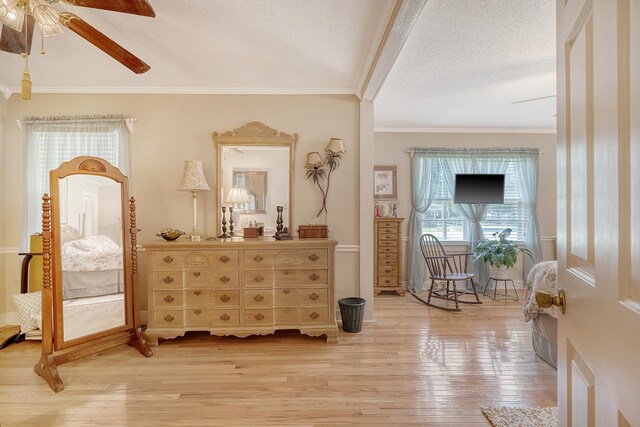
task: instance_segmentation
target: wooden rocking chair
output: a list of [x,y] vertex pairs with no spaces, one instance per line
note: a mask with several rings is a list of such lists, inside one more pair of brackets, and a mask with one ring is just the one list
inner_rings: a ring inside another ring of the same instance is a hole
[[[467,272],[469,262],[469,258],[474,253],[447,254],[443,247],[437,238],[430,234],[423,234],[420,239],[420,244],[421,250],[429,271],[429,277],[431,281],[428,297],[426,301],[411,292],[411,296],[426,304],[447,311],[460,311],[459,303],[472,304],[481,304],[476,289],[473,279],[475,275]],[[455,309],[431,304],[431,298],[437,298],[455,303]],[[469,281],[473,292],[457,289],[456,282],[466,282]],[[476,301],[468,301],[460,300],[458,297],[465,294],[474,295]],[[446,282],[446,285],[441,289],[436,288],[436,282]]]

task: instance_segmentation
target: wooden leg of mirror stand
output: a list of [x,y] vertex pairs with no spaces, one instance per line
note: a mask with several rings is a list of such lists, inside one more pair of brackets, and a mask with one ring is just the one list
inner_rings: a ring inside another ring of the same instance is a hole
[[128,344],[128,345],[133,347],[137,349],[143,356],[147,357],[151,357],[153,354],[153,352],[149,346],[148,346],[140,328],[139,328],[134,331]]
[[35,373],[44,378],[47,382],[50,388],[56,393],[60,392],[64,389],[64,385],[58,373],[57,366],[53,354],[47,354],[43,353],[39,361],[34,367]]

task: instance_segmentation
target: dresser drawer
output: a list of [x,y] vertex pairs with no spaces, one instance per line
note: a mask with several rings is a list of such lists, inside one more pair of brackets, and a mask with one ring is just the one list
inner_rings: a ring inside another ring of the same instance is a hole
[[325,288],[307,288],[303,289],[300,289],[299,296],[299,302],[301,306],[307,306],[311,305],[318,306],[327,306],[328,294],[328,290]]
[[252,289],[250,290],[244,290],[244,305],[247,307],[273,307],[273,289]]
[[155,310],[154,315],[154,326],[158,328],[164,328],[162,327],[171,328],[179,328],[183,327],[183,310]]
[[185,325],[190,326],[209,326],[211,322],[211,315],[210,311],[206,309],[196,308],[189,309],[185,309],[184,315],[185,321]]
[[240,323],[240,319],[239,310],[229,309],[212,309],[210,314],[211,324],[214,326],[238,326]]
[[323,323],[328,323],[328,308],[324,307],[304,307],[300,309],[300,323],[304,324]]
[[384,240],[378,239],[377,244],[378,248],[392,247],[396,247],[398,246],[398,242],[395,240]]
[[286,251],[278,253],[273,262],[274,268],[282,269],[293,268],[326,268],[328,264],[328,255],[326,249],[318,249],[316,250]]
[[185,253],[177,251],[153,251],[153,266],[155,271],[160,271],[182,269],[184,260]]
[[398,234],[398,229],[397,227],[389,228],[381,227],[379,228],[378,229],[378,235],[383,235],[381,234],[396,236],[397,238]]
[[382,228],[392,228],[396,230],[398,229],[399,223],[395,221],[377,221],[377,225],[379,229]]
[[378,278],[377,285],[380,286],[398,286],[399,284],[397,278],[397,276],[379,276]]
[[159,291],[154,291],[154,307],[164,308],[177,307],[183,307],[183,290],[161,290]]
[[210,283],[212,288],[238,288],[238,271],[220,270],[210,272]]
[[397,278],[398,271],[397,266],[378,266],[378,267],[377,271],[379,276],[385,276],[383,275],[390,276],[396,276]]
[[238,251],[207,251],[205,253],[210,263],[210,268],[237,268],[239,264],[239,256]]
[[275,315],[274,323],[277,325],[295,325],[299,324],[299,309],[296,307],[288,307],[284,308],[274,308],[274,317]]
[[272,307],[267,309],[245,309],[245,324],[250,325],[273,325],[273,311]]
[[272,269],[275,255],[282,252],[278,251],[254,250],[246,250],[244,253],[244,269]]
[[211,301],[210,303],[212,307],[235,307],[239,306],[239,291],[235,290],[211,290]]
[[378,253],[381,254],[394,254],[394,256],[397,256],[397,250],[398,252],[397,246],[384,246],[378,248]]
[[279,288],[274,290],[275,307],[297,306],[299,303],[299,290],[292,288]]
[[398,262],[396,257],[390,258],[383,258],[379,257],[377,261],[378,268],[390,266],[393,267],[397,266]]
[[397,233],[390,234],[392,233],[386,234],[382,233],[378,233],[378,237],[377,238],[378,242],[390,241],[395,242],[397,243],[398,239],[398,237]]
[[202,287],[206,288],[209,287],[210,273],[206,270],[186,270],[184,276],[185,287]]
[[397,253],[379,253],[378,256],[378,261],[387,260],[392,260],[396,262],[397,262],[398,258]]
[[308,270],[275,270],[275,287],[286,287],[303,285],[326,284],[328,283],[328,270],[323,270],[310,269]]
[[185,307],[203,308],[209,306],[210,298],[210,291],[207,289],[186,289],[184,292],[184,297]]
[[273,270],[255,270],[253,271],[245,271],[245,279],[244,283],[245,287],[252,287],[271,288],[273,285]]
[[161,272],[153,272],[153,289],[182,289],[183,285],[183,271],[163,271]]

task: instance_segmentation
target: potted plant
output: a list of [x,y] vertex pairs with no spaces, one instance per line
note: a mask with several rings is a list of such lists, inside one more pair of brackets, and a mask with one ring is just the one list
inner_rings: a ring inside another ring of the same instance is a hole
[[474,250],[475,255],[474,260],[482,259],[484,262],[489,264],[490,270],[490,277],[502,279],[508,278],[507,270],[516,264],[518,253],[524,254],[528,256],[533,260],[532,252],[525,248],[519,247],[508,238],[512,231],[509,227],[500,232],[493,233],[494,239],[484,239],[480,241]]

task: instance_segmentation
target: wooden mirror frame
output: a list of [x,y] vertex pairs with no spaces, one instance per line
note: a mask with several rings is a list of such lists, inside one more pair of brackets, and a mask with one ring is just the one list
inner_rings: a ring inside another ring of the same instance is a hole
[[288,206],[288,219],[287,226],[292,234],[294,229],[293,197],[294,189],[294,154],[295,146],[298,140],[298,134],[294,133],[293,135],[278,131],[258,121],[252,121],[241,127],[221,134],[217,132],[212,132],[213,140],[216,145],[217,153],[217,174],[218,190],[216,193],[216,225],[217,235],[221,235],[222,231],[220,218],[222,210],[222,201],[220,198],[219,190],[222,185],[222,151],[224,147],[240,145],[249,146],[264,146],[285,147],[289,148],[289,183]]
[[[43,194],[43,278],[42,301],[42,356],[34,368],[35,372],[46,380],[53,391],[58,392],[63,390],[64,386],[56,366],[97,353],[122,344],[127,344],[136,348],[144,357],[150,357],[153,353],[146,343],[141,331],[140,313],[139,282],[137,263],[137,235],[135,205],[135,199],[128,194],[128,178],[119,170],[101,158],[82,156],[61,164],[58,169],[50,171],[50,186],[51,196]],[[108,178],[121,184],[121,203],[123,250],[125,324],[117,327],[64,342],[63,331],[61,247],[61,239],[59,179],[72,175],[90,175]],[[129,213],[127,214],[127,201]]]

